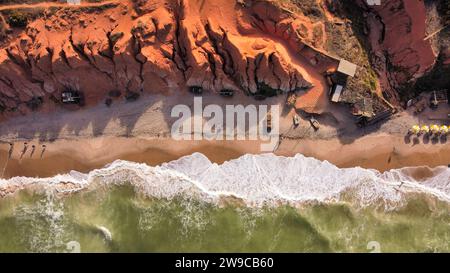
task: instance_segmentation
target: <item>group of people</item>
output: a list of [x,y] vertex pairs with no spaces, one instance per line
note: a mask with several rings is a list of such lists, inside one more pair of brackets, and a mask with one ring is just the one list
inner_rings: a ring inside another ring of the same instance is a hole
[[[22,150],[20,154],[20,158],[21,160],[27,151],[28,149],[28,144],[29,143],[25,142]],[[10,157],[11,159],[14,148],[14,144],[12,143],[10,143],[9,155],[9,159]],[[31,150],[30,157],[32,157],[36,149],[36,145],[32,144],[34,145],[31,145]],[[40,156],[42,157],[46,149],[46,145],[44,143],[42,146],[41,154]]]

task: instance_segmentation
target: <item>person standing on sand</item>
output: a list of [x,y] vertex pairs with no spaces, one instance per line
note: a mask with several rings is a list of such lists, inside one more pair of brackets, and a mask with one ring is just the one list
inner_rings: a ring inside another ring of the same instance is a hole
[[30,157],[31,159],[35,151],[35,146],[33,143],[32,148],[30,155]]
[[28,143],[26,142],[25,141],[23,149],[21,153],[20,159],[22,159],[22,158],[26,152],[28,148]]
[[13,151],[14,144],[13,143],[9,143],[10,147],[8,153],[8,158],[7,158],[2,170],[2,172],[0,178],[3,178],[7,167],[10,159],[11,159]]
[[8,154],[8,159],[11,159],[13,151],[14,145],[13,143],[9,143],[10,146]]
[[41,153],[40,158],[42,158],[46,149],[46,145],[44,144],[42,145],[42,149]]

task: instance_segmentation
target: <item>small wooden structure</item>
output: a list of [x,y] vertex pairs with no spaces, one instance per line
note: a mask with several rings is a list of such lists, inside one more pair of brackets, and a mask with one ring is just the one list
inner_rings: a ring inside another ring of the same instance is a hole
[[374,116],[369,117],[364,115],[359,116],[359,117],[357,120],[357,125],[361,127],[374,125],[375,124],[382,121],[389,119],[390,119],[393,114],[392,110],[391,109],[387,109],[379,113]]
[[353,77],[355,76],[357,69],[358,66],[346,60],[342,59],[341,58],[339,65],[337,69],[337,72],[341,73],[348,76]]
[[354,77],[356,73],[357,69],[357,65],[343,59],[341,59],[338,67],[336,73],[330,73],[326,74],[327,81],[329,85],[331,85],[329,93],[330,99],[331,101],[336,103],[340,101],[340,98],[344,91],[346,86],[348,77]]
[[340,98],[343,92],[344,88],[343,86],[339,84],[336,84],[331,87],[330,96],[331,94],[331,101],[336,103],[340,101]]
[[81,0],[66,0],[67,4],[70,5],[81,5]]
[[450,104],[449,100],[450,95],[449,90],[447,90],[443,89],[445,90],[440,90],[434,91],[431,93],[430,100],[430,107],[434,109],[437,108],[440,103],[446,103]]

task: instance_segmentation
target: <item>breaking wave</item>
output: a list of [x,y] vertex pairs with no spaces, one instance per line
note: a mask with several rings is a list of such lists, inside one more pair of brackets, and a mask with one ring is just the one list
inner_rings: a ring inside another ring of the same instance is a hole
[[422,195],[445,202],[450,204],[450,169],[446,167],[431,169],[426,168],[428,175],[420,177],[414,174],[420,172],[422,168],[404,168],[381,173],[375,170],[359,168],[339,168],[328,162],[306,157],[300,154],[293,157],[284,157],[271,154],[257,155],[248,155],[220,164],[213,163],[203,154],[195,153],[171,162],[154,167],[142,164],[119,160],[104,167],[85,174],[73,171],[67,174],[46,178],[15,177],[8,180],[0,180],[0,193],[8,193],[27,188],[36,188],[55,189],[59,192],[73,192],[97,186],[130,184],[140,193],[153,198],[171,199],[177,197],[197,198],[214,203],[229,198],[237,198],[249,206],[257,207],[282,204],[297,205],[313,202],[327,203],[350,202],[359,206],[376,206],[388,210],[401,206],[411,196]]

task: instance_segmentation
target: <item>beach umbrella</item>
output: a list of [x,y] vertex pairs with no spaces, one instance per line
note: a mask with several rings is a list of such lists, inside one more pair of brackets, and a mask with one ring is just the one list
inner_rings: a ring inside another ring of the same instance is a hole
[[411,127],[410,132],[410,133],[415,134],[419,134],[420,132],[420,127],[419,125],[415,125]]
[[438,134],[440,131],[440,127],[438,125],[434,124],[432,125],[431,125],[430,129],[433,134]]
[[427,134],[428,134],[430,130],[429,128],[430,127],[425,125],[421,127],[421,132]]
[[448,134],[449,130],[449,127],[445,125],[442,125],[440,128],[440,133],[444,135]]

